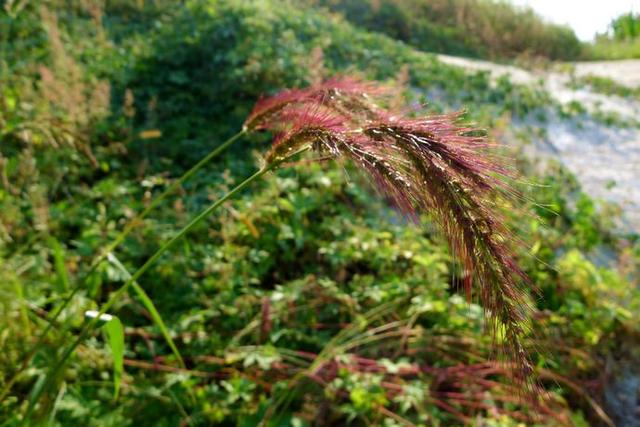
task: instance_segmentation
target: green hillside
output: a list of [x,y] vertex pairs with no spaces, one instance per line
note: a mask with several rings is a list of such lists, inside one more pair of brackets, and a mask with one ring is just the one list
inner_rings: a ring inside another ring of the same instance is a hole
[[380,32],[424,51],[491,59],[535,58],[539,57],[555,60],[575,60],[581,56],[583,46],[571,29],[547,22],[528,8],[516,7],[505,1],[487,0],[438,0],[432,1],[410,0],[376,0],[354,1],[322,0],[305,0],[301,3],[325,7],[329,10],[340,14],[355,25],[371,31]]

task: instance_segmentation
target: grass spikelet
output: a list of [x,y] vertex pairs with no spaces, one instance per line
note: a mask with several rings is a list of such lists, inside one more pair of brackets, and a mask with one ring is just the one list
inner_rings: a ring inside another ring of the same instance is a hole
[[273,146],[267,154],[265,159],[267,164],[279,163],[295,154],[315,146],[319,151],[332,150],[346,135],[347,128],[343,124],[343,119],[332,111],[321,106],[315,106],[311,108],[304,107],[286,109],[281,116],[289,129],[283,131],[274,138]]
[[406,211],[406,200],[412,200],[411,209],[406,213],[415,218],[415,210],[430,213],[442,231],[467,274],[464,278],[464,287],[469,300],[472,295],[472,282],[476,283],[480,300],[488,314],[494,333],[499,326],[503,328],[505,344],[511,355],[520,365],[525,375],[532,371],[520,341],[528,312],[522,285],[529,282],[526,275],[517,265],[509,248],[512,239],[493,201],[495,187],[508,187],[501,178],[508,174],[508,170],[487,156],[484,151],[489,145],[484,137],[477,137],[473,129],[456,126],[458,115],[443,115],[420,120],[405,120],[383,121],[364,129],[363,133],[382,145],[394,147],[404,161],[398,165],[390,162],[394,170],[401,170],[407,184],[403,187],[405,194],[398,205]]

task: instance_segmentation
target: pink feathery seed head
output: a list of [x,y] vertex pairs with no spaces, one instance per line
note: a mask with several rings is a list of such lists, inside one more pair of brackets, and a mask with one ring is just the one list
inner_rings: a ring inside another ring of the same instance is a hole
[[373,100],[386,96],[390,93],[389,89],[381,85],[369,82],[365,82],[349,77],[335,77],[322,83],[302,89],[289,89],[267,98],[261,98],[255,105],[245,122],[243,128],[250,131],[259,130],[273,130],[280,131],[287,126],[287,119],[281,115],[288,107],[310,105],[322,105],[344,115],[345,120],[356,121],[362,114],[369,118],[374,117],[378,108]]
[[416,208],[417,204],[415,198],[416,194],[411,189],[412,182],[411,171],[408,167],[409,163],[402,156],[394,146],[380,143],[370,138],[362,132],[349,133],[349,137],[342,140],[339,149],[341,154],[352,161],[366,172],[378,193],[390,199],[391,203],[409,220],[415,223],[419,223],[419,214]]
[[524,330],[525,298],[521,283],[527,282],[526,276],[518,267],[508,245],[512,239],[494,202],[496,189],[511,190],[504,178],[510,177],[510,170],[489,153],[494,146],[486,137],[486,132],[461,124],[462,113],[410,118],[404,113],[386,111],[370,101],[370,94],[378,95],[383,93],[374,85],[347,78],[339,78],[302,90],[287,91],[259,103],[247,123],[258,123],[265,129],[280,131],[266,157],[267,164],[279,163],[299,152],[310,148],[352,161],[367,174],[375,188],[390,199],[396,207],[410,219],[417,221],[421,213],[429,213],[438,225],[467,275],[463,282],[468,296],[472,296],[472,283],[478,288],[477,293],[493,324],[502,325],[511,354],[526,373],[530,366],[520,341]]
[[463,126],[459,124],[462,113],[429,116],[425,118],[405,118],[398,114],[389,113],[376,123],[371,124],[368,128],[370,133],[376,129],[379,135],[394,135],[402,139],[404,144],[414,144],[432,155],[437,155],[437,162],[451,166],[457,175],[468,177],[475,176],[476,183],[481,187],[486,187],[485,184],[503,186],[505,182],[498,177],[511,177],[512,171],[491,155],[491,150],[498,146],[488,141],[485,131],[471,127]]
[[261,97],[255,104],[253,109],[245,121],[243,128],[246,130],[262,130],[269,127],[269,123],[271,119],[287,106],[297,102],[302,102],[308,99],[310,95],[310,88],[304,89],[290,89],[282,91],[270,97]]
[[382,110],[379,106],[378,102],[390,97],[392,93],[390,89],[382,85],[363,81],[347,77],[338,77],[329,80],[318,87],[318,89],[315,95],[318,101],[342,114],[348,119],[354,123],[359,123],[366,121],[374,120]]
[[[362,134],[370,140],[366,143],[359,142],[355,157],[377,187],[395,201],[404,213],[429,212],[448,241],[453,253],[459,260],[469,277],[463,281],[468,297],[472,295],[472,282],[480,288],[478,294],[488,314],[504,326],[512,355],[526,372],[529,366],[518,339],[522,334],[522,324],[525,300],[521,284],[526,276],[519,270],[507,245],[509,233],[493,202],[494,191],[498,186],[509,187],[502,179],[507,170],[485,154],[487,143],[484,134],[458,124],[459,115],[441,115],[409,120],[394,113],[362,128]],[[372,158],[377,161],[364,161]]]
[[311,103],[309,104],[297,104],[291,105],[283,109],[279,115],[279,119],[282,123],[283,129],[288,130],[298,129],[308,127],[323,127],[338,132],[343,132],[347,130],[346,123],[346,119],[332,109],[322,104]]
[[276,136],[271,149],[265,157],[267,164],[283,161],[295,154],[306,149],[319,145],[334,152],[335,142],[342,139],[348,130],[344,125],[344,118],[321,106],[305,106],[307,107],[292,108],[283,113],[289,124],[288,129]]
[[389,96],[392,92],[391,88],[385,86],[378,83],[370,82],[347,76],[338,76],[329,79],[318,86],[318,92],[329,92],[333,91],[353,95],[359,95],[369,97],[382,97]]

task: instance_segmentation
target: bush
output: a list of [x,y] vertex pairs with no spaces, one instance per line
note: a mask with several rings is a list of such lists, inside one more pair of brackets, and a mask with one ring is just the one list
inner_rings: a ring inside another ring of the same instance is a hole
[[572,60],[581,56],[583,46],[570,28],[546,22],[530,9],[515,7],[505,2],[489,0],[440,0],[427,2],[416,0],[364,0],[344,2],[329,0],[304,0],[303,3],[319,5],[344,15],[348,21],[372,31],[383,33],[409,44],[422,51],[495,59],[510,59],[522,56],[566,60]]

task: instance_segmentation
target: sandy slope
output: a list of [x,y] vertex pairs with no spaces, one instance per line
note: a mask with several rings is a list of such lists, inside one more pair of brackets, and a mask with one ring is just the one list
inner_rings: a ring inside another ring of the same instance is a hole
[[[552,112],[545,123],[535,123],[529,120],[513,123],[517,126],[535,125],[546,129],[546,137],[538,139],[535,143],[538,152],[557,158],[577,176],[585,191],[592,196],[620,204],[624,208],[623,229],[640,232],[640,129],[607,126],[591,118],[576,118],[564,119]],[[501,65],[483,61],[439,55],[440,61],[474,71],[481,70],[488,71],[495,78],[507,73],[514,83],[542,86],[561,103],[578,102],[591,112],[614,112],[622,118],[640,120],[640,101],[595,93],[586,88],[576,89],[569,87],[571,79],[569,74],[556,71],[530,71],[512,66]],[[640,60],[573,63],[575,76],[594,75],[606,77],[631,87],[640,86]]]
[[590,75],[595,75],[612,79],[619,83],[629,87],[636,87],[640,86],[640,60],[620,60],[618,61],[596,61],[575,63],[575,71],[578,76]]

